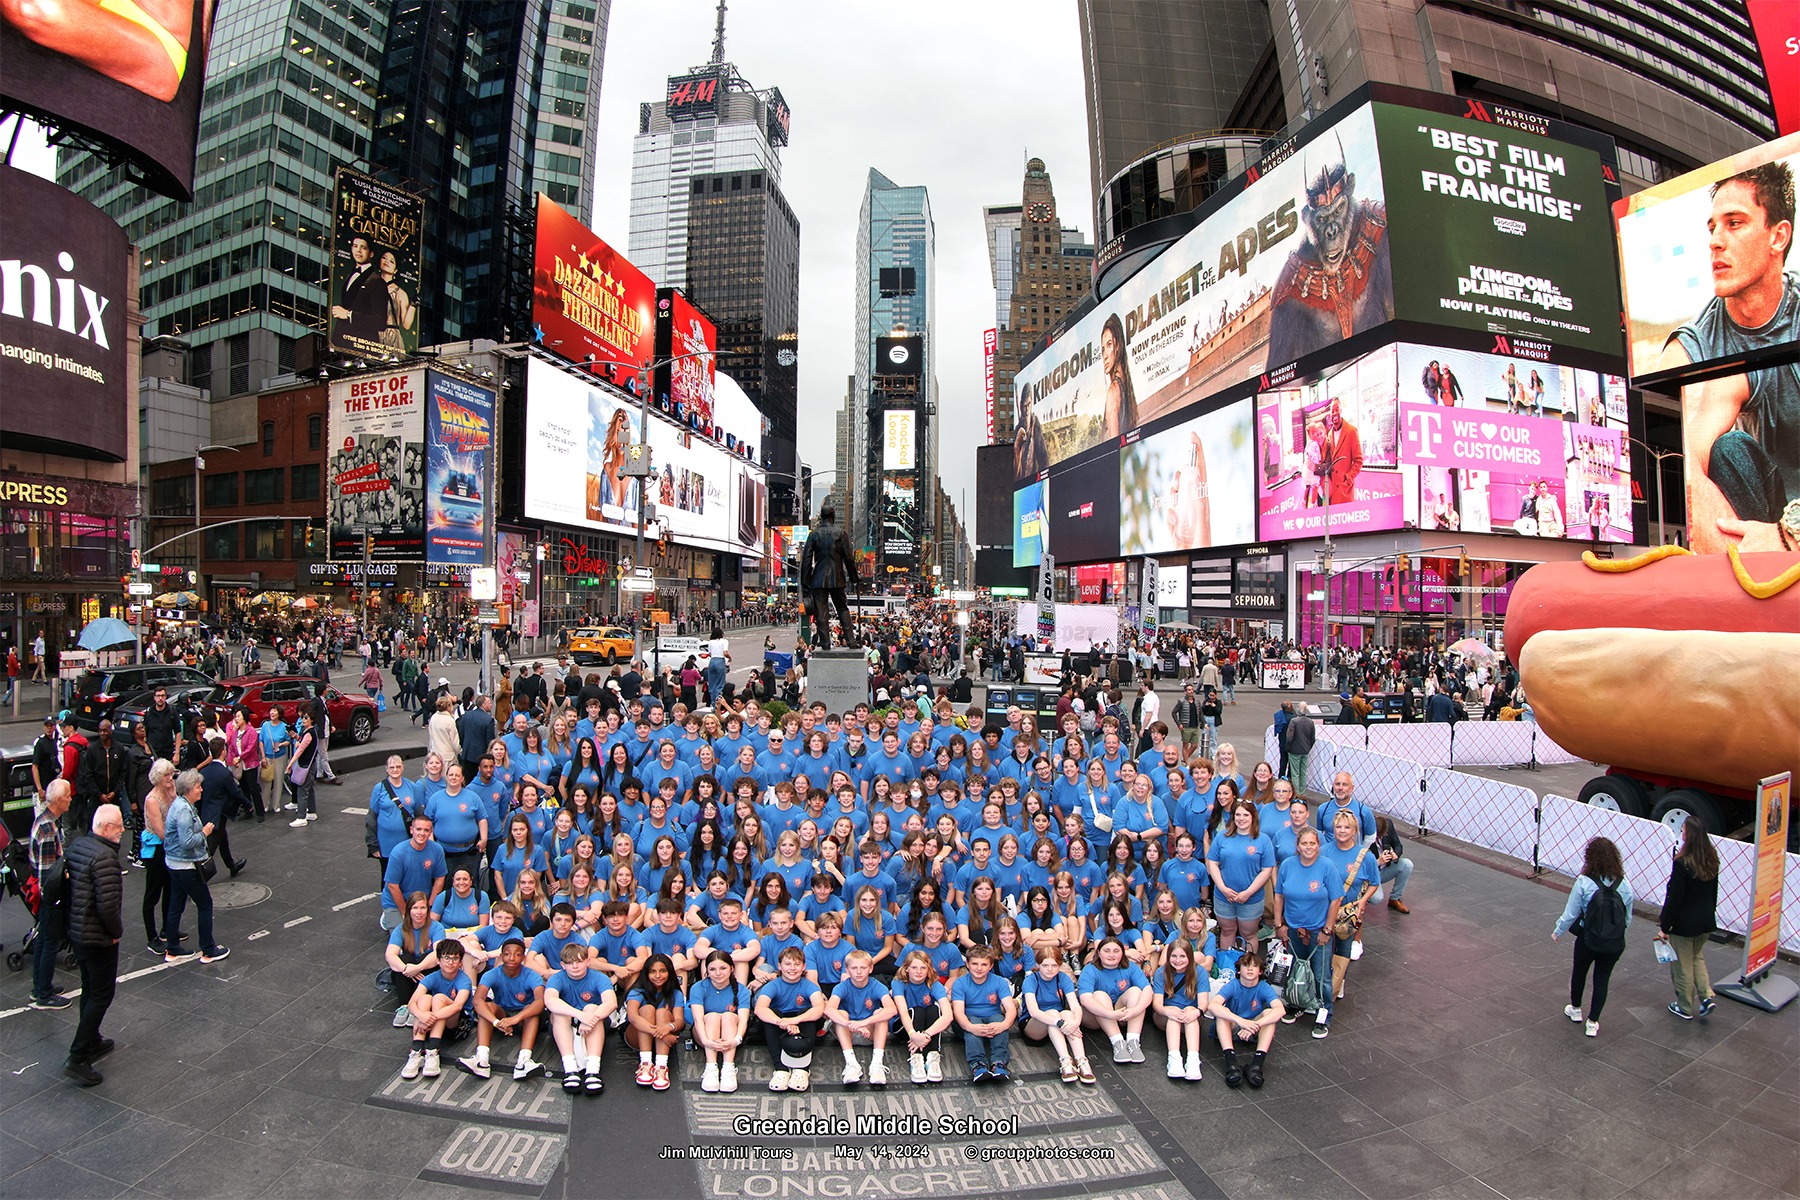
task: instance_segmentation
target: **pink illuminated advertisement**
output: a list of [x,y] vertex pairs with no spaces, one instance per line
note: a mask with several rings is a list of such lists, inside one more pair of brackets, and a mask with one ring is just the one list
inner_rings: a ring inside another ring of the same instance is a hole
[[1472,470],[1501,470],[1513,473],[1560,473],[1564,450],[1561,420],[1470,409],[1455,409],[1430,405],[1409,403],[1401,405],[1402,447],[1406,461],[1417,465]]

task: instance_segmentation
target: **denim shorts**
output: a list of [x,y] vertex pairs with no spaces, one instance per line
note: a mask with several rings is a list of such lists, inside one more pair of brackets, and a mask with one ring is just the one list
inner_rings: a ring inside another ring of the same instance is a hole
[[1218,889],[1214,889],[1214,915],[1221,920],[1228,920],[1255,922],[1260,920],[1265,907],[1265,894],[1261,890],[1250,900],[1240,903],[1230,901],[1218,894]]

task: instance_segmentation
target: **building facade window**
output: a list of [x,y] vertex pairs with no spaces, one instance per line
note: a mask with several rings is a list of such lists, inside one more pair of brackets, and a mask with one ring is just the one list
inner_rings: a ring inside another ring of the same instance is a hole
[[271,421],[263,421],[261,427],[261,436],[262,454],[266,457],[273,456],[275,448],[275,423]]
[[322,444],[323,428],[323,417],[319,414],[313,414],[308,417],[307,424],[307,441],[309,450],[319,450]]
[[284,472],[279,468],[245,471],[244,480],[244,501],[248,504],[272,504],[283,502]]
[[204,503],[206,508],[232,507],[238,503],[238,474],[234,472],[204,477]]
[[291,496],[294,501],[311,500],[319,499],[321,494],[321,467],[317,464],[303,464],[292,467]]

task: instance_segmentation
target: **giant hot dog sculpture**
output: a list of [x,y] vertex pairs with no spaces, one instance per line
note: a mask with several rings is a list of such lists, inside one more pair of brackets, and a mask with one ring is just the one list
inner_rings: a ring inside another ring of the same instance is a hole
[[1581,563],[1540,564],[1524,574],[1509,599],[1505,645],[1517,662],[1537,720],[1558,745],[1591,761],[1740,789],[1786,769],[1800,774],[1800,555],[1784,552],[1695,556],[1677,547],[1664,547],[1625,561],[1601,560],[1586,552]]

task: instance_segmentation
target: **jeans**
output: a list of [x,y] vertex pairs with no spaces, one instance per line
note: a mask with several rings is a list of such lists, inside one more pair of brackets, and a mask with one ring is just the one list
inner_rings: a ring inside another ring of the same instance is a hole
[[1227,683],[1222,685],[1224,700],[1228,703],[1235,703],[1235,683]]
[[1587,1020],[1598,1021],[1607,997],[1611,974],[1623,952],[1606,955],[1599,955],[1590,950],[1584,939],[1577,937],[1575,943],[1570,988],[1570,1006],[1580,1008],[1589,968],[1593,970],[1593,1001],[1587,1012]]
[[964,1033],[965,1053],[970,1071],[986,1067],[1006,1067],[1009,1062],[1008,1045],[1011,1031],[1003,1031],[990,1037],[979,1036],[968,1032]]
[[722,660],[709,662],[706,675],[709,704],[717,705],[728,676],[728,665]]
[[1403,856],[1380,869],[1380,877],[1383,887],[1391,885],[1386,896],[1390,902],[1400,900],[1414,869],[1414,864],[1410,858]]
[[305,782],[294,787],[292,791],[293,801],[296,806],[298,817],[304,817],[317,811],[316,806],[316,788],[314,780],[310,776]]
[[1714,994],[1704,956],[1705,947],[1709,939],[1706,935],[1688,936],[1670,934],[1667,939],[1677,956],[1671,968],[1677,1003],[1689,1016],[1697,1013],[1700,1002],[1713,998]]
[[1247,901],[1240,903],[1231,901],[1215,894],[1214,902],[1215,916],[1221,919],[1229,919],[1256,925],[1261,919],[1265,906],[1265,890],[1260,890]]
[[179,954],[178,944],[182,914],[189,900],[193,900],[196,909],[199,931],[198,944],[203,952],[212,952],[218,948],[213,936],[213,904],[208,885],[197,868],[170,869],[170,896],[164,931],[166,953]]
[[86,1063],[91,1061],[101,1042],[100,1026],[115,995],[119,960],[119,947],[116,942],[108,945],[78,944],[77,950],[82,986],[77,1029],[69,1049],[69,1060],[74,1063]]
[[54,974],[55,965],[65,934],[65,910],[61,900],[39,904],[37,935],[33,948],[33,997],[39,999],[46,998],[56,993]]

